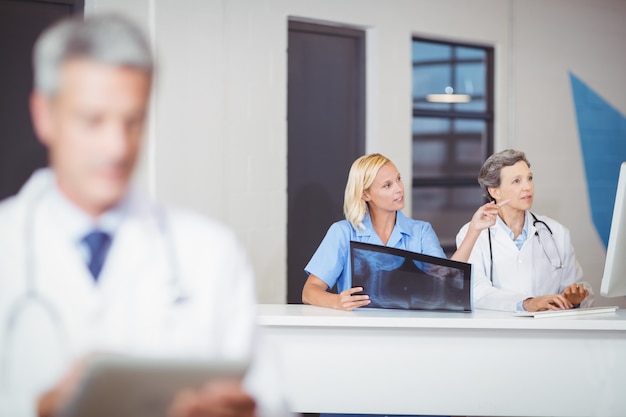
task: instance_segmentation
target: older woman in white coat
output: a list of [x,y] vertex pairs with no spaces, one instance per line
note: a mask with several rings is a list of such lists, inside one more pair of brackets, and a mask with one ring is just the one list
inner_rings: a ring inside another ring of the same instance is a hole
[[[498,211],[498,217],[495,225],[481,232],[468,261],[473,265],[474,282],[473,287],[474,306],[478,308],[509,311],[534,311],[575,308],[581,306],[590,306],[593,300],[592,290],[588,283],[582,281],[583,272],[575,256],[568,229],[553,219],[531,212],[534,196],[533,174],[530,169],[530,164],[523,152],[509,149],[495,154],[487,159],[480,171],[478,181],[486,197],[498,203],[508,200],[508,204],[501,206]],[[463,240],[468,230],[467,223],[457,234],[457,244]]]

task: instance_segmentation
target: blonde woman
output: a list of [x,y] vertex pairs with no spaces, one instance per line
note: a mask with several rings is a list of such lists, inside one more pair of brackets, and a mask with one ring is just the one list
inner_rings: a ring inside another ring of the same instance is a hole
[[[445,258],[445,254],[431,225],[426,222],[407,218],[401,211],[404,207],[404,188],[400,173],[394,164],[385,156],[376,153],[362,156],[353,163],[348,176],[344,199],[344,212],[346,219],[332,224],[322,242],[305,268],[308,277],[303,288],[302,299],[304,303],[343,310],[351,310],[368,305],[370,301],[368,295],[352,295],[364,290],[360,287],[352,288],[349,253],[350,241],[354,241],[387,246],[438,257]],[[493,202],[481,206],[473,215],[467,235],[462,244],[451,258],[454,260],[466,262],[481,231],[495,224],[498,209],[498,205]],[[338,295],[327,291],[337,283]]]

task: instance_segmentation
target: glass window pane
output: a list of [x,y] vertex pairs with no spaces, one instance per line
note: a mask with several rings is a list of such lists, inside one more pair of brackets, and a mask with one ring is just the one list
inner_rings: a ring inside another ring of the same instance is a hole
[[414,117],[413,122],[413,177],[422,179],[443,178],[475,178],[483,162],[487,137],[487,121],[478,120]]
[[413,72],[413,93],[414,97],[424,97],[428,94],[435,92],[441,93],[445,93],[445,88],[451,84],[451,78],[452,74],[450,65],[429,65],[431,66],[416,68]]
[[431,223],[439,239],[442,246],[455,247],[455,241],[456,235],[462,226],[469,221],[478,207],[484,203],[480,187],[477,185],[473,187],[421,187],[413,189],[412,218],[422,220]]
[[452,46],[447,44],[424,41],[414,40],[412,44],[412,54],[414,63],[421,63],[431,61],[449,60],[452,53]]
[[437,92],[441,94],[445,93],[445,88],[451,84],[452,73],[451,66],[447,64],[439,64],[420,67],[413,69],[413,96],[414,108],[430,109],[435,110],[446,110],[450,109],[450,104],[430,103],[426,101],[426,95]]
[[462,109],[459,104],[459,110],[470,111],[486,111],[486,103],[485,99],[486,91],[486,69],[483,63],[466,63],[456,65],[455,93],[466,94],[471,97],[471,102],[462,104]]
[[[460,46],[414,40],[413,45],[413,108],[417,110],[428,110],[484,112],[487,108],[486,103],[486,51],[481,48]],[[433,102],[428,95],[436,94],[443,95],[447,94],[462,94],[471,96],[471,101],[453,104]]]
[[466,63],[464,64],[458,64],[456,67],[456,81],[455,83],[456,87],[455,92],[463,94],[476,95],[485,95],[485,86],[486,76],[484,64]]
[[486,57],[485,50],[481,48],[457,46],[456,48],[456,54],[457,58],[462,59],[479,59],[485,61]]

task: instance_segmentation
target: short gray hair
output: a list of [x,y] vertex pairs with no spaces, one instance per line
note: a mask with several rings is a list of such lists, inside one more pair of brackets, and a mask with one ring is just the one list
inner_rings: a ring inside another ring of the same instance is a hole
[[44,31],[37,40],[33,53],[34,81],[34,89],[42,93],[52,95],[58,91],[60,82],[60,69],[65,62],[72,59],[86,59],[113,66],[136,68],[145,71],[151,77],[155,66],[149,43],[141,30],[132,22],[123,16],[115,14],[105,14],[86,18],[76,17],[62,20]]
[[501,182],[500,174],[502,169],[505,167],[511,166],[520,161],[524,161],[530,168],[530,164],[525,155],[524,152],[511,149],[507,149],[492,155],[485,161],[479,173],[478,182],[482,190],[485,197],[490,200],[493,200],[488,190],[490,188],[496,188],[500,186]]

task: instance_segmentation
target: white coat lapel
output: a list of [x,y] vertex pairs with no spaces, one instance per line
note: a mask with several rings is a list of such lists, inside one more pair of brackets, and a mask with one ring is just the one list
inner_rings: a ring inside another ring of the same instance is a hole
[[158,316],[168,299],[167,283],[169,267],[164,246],[164,236],[158,225],[158,219],[148,201],[134,196],[115,236],[101,275],[100,286],[103,308],[100,319],[100,345],[115,350],[130,352],[148,349],[152,346],[158,346],[163,340],[159,327],[160,320]]

